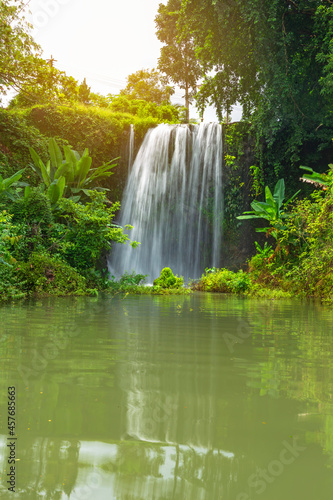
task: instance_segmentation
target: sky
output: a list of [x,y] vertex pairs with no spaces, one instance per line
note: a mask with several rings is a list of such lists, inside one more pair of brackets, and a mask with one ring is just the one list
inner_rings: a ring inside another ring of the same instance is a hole
[[[27,17],[34,27],[32,34],[43,50],[43,57],[50,60],[51,56],[56,60],[55,66],[81,82],[85,77],[92,91],[105,95],[109,93],[116,94],[126,86],[126,76],[143,68],[156,68],[161,46],[155,34],[156,28],[154,20],[161,0],[95,0],[31,0],[27,1],[30,12]],[[171,102],[184,104],[182,89],[177,89]],[[204,121],[217,121],[214,109],[210,108],[205,112]],[[197,118],[198,114],[193,106],[190,110],[190,118]]]

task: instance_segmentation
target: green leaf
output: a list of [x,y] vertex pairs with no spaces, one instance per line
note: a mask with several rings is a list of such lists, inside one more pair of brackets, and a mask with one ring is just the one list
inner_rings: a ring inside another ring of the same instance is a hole
[[58,185],[60,192],[60,197],[64,196],[63,195],[64,190],[66,186],[66,181],[65,177],[61,177],[59,178],[58,179]]
[[284,179],[279,179],[276,184],[275,187],[273,197],[278,207],[278,211],[280,209],[283,203],[283,201],[285,197],[285,184]]
[[86,180],[85,184],[90,186],[93,182],[99,179],[106,178],[114,174],[111,170],[112,169],[117,165],[116,161],[120,158],[118,157],[94,169],[91,169],[91,174],[87,180]]
[[[52,182],[49,174],[43,162],[41,160],[40,164],[40,168],[43,180],[46,185],[46,186],[50,186],[51,182]],[[48,163],[50,163],[49,161]]]
[[47,195],[50,200],[52,204],[56,204],[62,196],[65,186],[65,182],[66,182],[64,177],[60,177],[52,182],[49,187],[47,191]]
[[26,186],[25,189],[24,193],[24,197],[27,198],[32,191],[31,187],[30,186]]
[[326,177],[319,173],[314,171],[313,169],[309,167],[301,166],[300,168],[309,172],[309,174],[304,174],[302,178],[308,180],[309,180],[315,183],[321,184],[327,186],[328,184]]
[[48,175],[50,179],[51,180],[52,180],[51,177],[51,164],[50,160],[48,160],[45,167]]
[[252,201],[251,206],[256,214],[256,215],[260,215],[260,214],[266,218],[268,214],[268,209],[270,209],[272,208],[270,204],[263,202]]
[[59,180],[56,180],[51,183],[47,191],[47,195],[51,203],[54,204],[59,200],[60,196],[60,190],[58,184],[57,186],[57,181]]
[[76,155],[77,153],[72,150],[69,146],[64,146],[64,151],[66,162],[67,163],[72,163],[73,165],[73,170],[75,173],[77,162],[78,160]]
[[273,207],[277,206],[276,205],[276,203],[269,187],[267,185],[265,188],[265,193],[266,203],[267,203]]
[[4,187],[4,189],[8,189],[9,187],[15,183],[21,178],[23,173],[25,169],[21,169],[21,170],[17,172],[10,177],[6,179],[3,180],[2,183]]
[[92,158],[88,156],[82,156],[82,157],[77,164],[77,174],[78,178],[76,179],[76,183],[77,187],[79,187],[83,184],[90,169],[92,161]]
[[71,198],[74,203],[78,203],[80,201],[81,197],[82,196],[75,196]]
[[41,162],[44,165],[40,157],[32,147],[29,147],[29,151],[32,158],[37,169],[38,170],[40,170],[41,167],[40,166]]
[[253,215],[243,215],[235,217],[239,220],[252,219],[261,219],[262,217],[263,216]]
[[[299,194],[301,190],[298,190],[294,195],[285,202],[284,206],[287,206],[290,202],[294,200],[295,197]],[[287,217],[287,213],[286,215],[283,217]]]
[[74,175],[72,169],[73,164],[71,163],[66,163],[68,162],[64,163],[59,167],[55,173],[54,178],[55,179],[57,179],[63,176],[65,177],[68,183],[72,182],[74,178]]
[[56,142],[54,138],[50,138],[48,147],[50,156],[51,158],[51,164],[54,169],[56,169],[60,167],[63,161],[63,156],[59,147]]

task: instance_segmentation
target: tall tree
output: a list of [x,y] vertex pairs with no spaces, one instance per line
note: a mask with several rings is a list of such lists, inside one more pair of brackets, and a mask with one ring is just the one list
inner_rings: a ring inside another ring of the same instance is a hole
[[120,91],[120,95],[125,95],[135,99],[141,99],[159,104],[162,104],[163,102],[170,103],[170,97],[174,92],[173,88],[167,85],[165,79],[161,73],[155,69],[150,71],[147,69],[141,69],[134,73],[130,74],[127,78],[127,84],[125,88]]
[[185,90],[185,106],[187,110],[186,118],[189,119],[189,106],[196,91],[198,80],[202,74],[201,67],[196,57],[192,37],[190,33],[186,33],[182,28],[181,9],[181,0],[169,0],[166,5],[160,3],[155,20],[157,29],[156,34],[158,38],[164,45],[161,49],[161,54],[158,63],[158,68],[167,75],[167,78],[181,88]]
[[250,118],[256,128],[259,139],[266,138],[266,161],[278,177],[289,173],[290,164],[298,164],[307,157],[308,161],[318,161],[318,151],[330,145],[333,132],[333,115],[331,111],[333,102],[333,50],[332,46],[333,24],[333,0],[182,0],[182,15],[185,20],[184,29],[193,37],[196,51],[207,75],[198,96],[201,106],[212,100],[222,118],[222,110],[238,102],[242,103],[245,117]]
[[36,63],[40,55],[40,48],[34,41],[30,33],[31,26],[26,21],[23,15],[25,4],[23,0],[2,0],[0,3],[0,92],[5,93],[10,87],[19,90],[23,84],[28,82],[33,83],[36,81],[38,64]]
[[49,62],[53,60],[46,61],[40,58],[35,60],[34,68],[35,74],[35,78],[32,82],[29,80],[25,82],[21,82],[19,93],[11,100],[10,107],[30,106],[36,104],[57,104],[81,101],[79,93],[80,88],[77,80],[70,76],[67,76],[64,72],[57,69],[54,65]]

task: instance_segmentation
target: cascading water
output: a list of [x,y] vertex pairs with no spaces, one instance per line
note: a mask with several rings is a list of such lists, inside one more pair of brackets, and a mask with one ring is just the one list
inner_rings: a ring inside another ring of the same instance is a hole
[[190,126],[162,124],[148,131],[132,167],[122,201],[121,217],[119,223],[123,226],[130,223],[134,227],[129,234],[131,239],[142,243],[136,248],[119,244],[114,247],[109,264],[109,272],[117,277],[126,271],[147,274],[152,280],[159,276],[163,267],[170,267],[173,272],[188,278],[198,278],[206,267],[219,266],[221,245],[223,205],[222,192],[222,128],[218,123],[203,124]]
[[134,149],[134,144],[135,138],[134,127],[131,123],[130,128],[129,146],[128,155],[128,173],[130,176],[130,171],[132,167],[133,163]]

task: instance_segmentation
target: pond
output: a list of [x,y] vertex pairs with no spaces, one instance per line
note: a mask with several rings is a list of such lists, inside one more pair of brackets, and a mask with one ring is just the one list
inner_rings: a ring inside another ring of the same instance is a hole
[[[333,311],[317,304],[290,300],[282,301],[249,300],[225,295],[196,293],[190,296],[121,296],[92,298],[82,297],[35,300],[25,303],[2,306],[0,327],[1,391],[0,429],[1,499],[139,500],[282,500],[331,500],[333,488]],[[15,440],[9,433],[7,422],[8,386],[15,395]],[[12,450],[15,455],[15,469],[10,470],[8,459]],[[8,491],[10,475],[15,484],[15,493]]]

